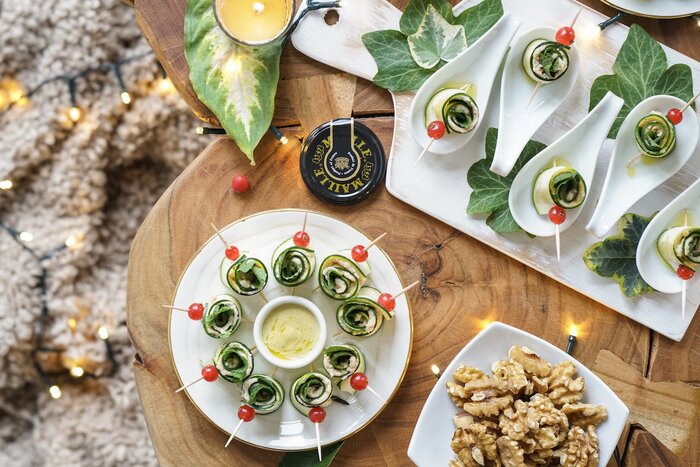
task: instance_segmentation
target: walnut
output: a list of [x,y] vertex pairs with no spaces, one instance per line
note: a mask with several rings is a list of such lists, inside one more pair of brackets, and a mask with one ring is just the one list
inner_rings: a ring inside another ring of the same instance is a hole
[[575,365],[571,362],[565,361],[554,366],[550,374],[546,379],[548,388],[546,394],[552,401],[555,405],[560,407],[567,403],[570,404],[578,401],[582,398],[585,387],[584,377],[574,378],[576,371]]
[[548,464],[551,460],[554,451],[551,449],[540,449],[534,451],[528,455],[528,459],[530,460],[535,464],[544,465]]
[[481,394],[475,394],[472,398],[472,402],[465,401],[461,407],[467,412],[473,415],[480,417],[496,416],[503,410],[508,407],[513,403],[513,399],[512,395],[508,394],[504,396],[496,397],[486,397]]
[[528,385],[528,380],[521,364],[513,360],[508,361],[503,360],[492,363],[492,371],[495,378],[505,381],[508,386],[508,390],[514,394],[517,394]]
[[498,438],[496,442],[498,449],[499,457],[504,467],[521,467],[525,464],[524,453],[523,449],[517,441],[511,439],[507,436],[503,436]]
[[474,423],[467,428],[458,428],[455,432],[451,443],[451,447],[462,464],[470,467],[481,466],[485,466],[487,460],[493,461],[497,458],[496,435],[494,431],[481,424]]
[[475,367],[460,365],[454,373],[453,376],[454,379],[462,383],[467,383],[475,379],[483,377],[484,373],[479,369]]
[[548,387],[546,379],[540,378],[533,375],[529,375],[529,379],[528,383],[524,389],[524,394],[529,395],[538,393],[545,394],[547,393]]
[[544,377],[549,375],[552,368],[551,364],[546,361],[533,351],[525,346],[512,346],[509,351],[509,358],[515,361],[521,365],[526,373],[540,377]]
[[560,465],[567,467],[594,467],[598,465],[599,458],[598,445],[598,438],[594,428],[591,424],[585,432],[583,428],[578,426],[574,426],[570,429],[562,446],[554,452],[554,456],[559,458]]
[[536,445],[535,449],[548,449],[553,448],[563,441],[569,428],[568,420],[565,414],[556,408],[549,398],[541,394],[534,394],[528,403],[528,415],[538,424],[539,428],[531,437],[535,440]]
[[583,427],[590,425],[596,426],[607,418],[607,411],[605,407],[601,405],[597,405],[580,403],[575,403],[573,404],[566,404],[562,407],[561,411],[566,414],[571,424]]
[[499,426],[503,434],[514,440],[519,441],[524,439],[531,431],[535,431],[539,429],[539,425],[535,419],[528,414],[528,404],[520,400],[516,400],[512,406],[505,409],[499,417]]
[[453,421],[455,428],[466,428],[470,425],[476,421],[473,416],[465,412],[461,412],[453,415]]
[[501,380],[496,379],[490,376],[482,376],[482,377],[472,380],[461,385],[452,381],[448,381],[447,385],[449,394],[454,398],[465,399],[470,399],[477,395],[477,399],[482,396],[487,397],[504,395],[508,390],[508,386],[506,382]]

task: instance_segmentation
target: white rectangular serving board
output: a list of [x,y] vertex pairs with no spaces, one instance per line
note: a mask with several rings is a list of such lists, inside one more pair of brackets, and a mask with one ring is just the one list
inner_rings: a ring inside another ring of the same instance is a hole
[[[396,118],[386,181],[388,191],[399,199],[636,321],[676,341],[681,340],[695,314],[700,302],[700,287],[691,282],[688,293],[688,306],[685,319],[681,318],[680,296],[651,292],[631,299],[623,296],[616,281],[596,275],[582,261],[583,251],[600,239],[583,230],[597,203],[589,202],[575,223],[562,236],[562,259],[557,262],[553,237],[531,239],[523,233],[500,235],[485,225],[485,216],[472,216],[465,214],[471,190],[466,181],[467,169],[483,156],[486,132],[489,127],[498,127],[500,76],[494,86],[487,112],[477,133],[460,153],[447,156],[427,155],[416,169],[415,162],[421,150],[409,133],[408,114],[414,93],[393,94]],[[401,12],[384,0],[346,0],[337,24],[328,27],[323,20],[324,12],[313,12],[302,22],[292,37],[294,47],[314,59],[360,77],[371,80],[377,69],[373,59],[362,44],[361,34],[380,29],[397,29]],[[576,45],[583,61],[575,89],[562,106],[532,138],[549,145],[587,114],[590,87],[595,77],[612,73],[612,64],[627,35],[628,27],[616,24],[596,35],[597,25],[607,17],[585,6],[576,24],[577,37]],[[503,0],[504,10],[510,11],[523,21],[516,36],[533,27],[567,25],[582,6],[573,0]],[[689,162],[680,172],[635,204],[629,211],[648,216],[661,209],[699,177],[700,171],[700,148],[696,149]],[[598,201],[614,141],[608,139],[603,146],[589,196]],[[700,89],[700,63],[664,46],[670,64],[687,63],[692,70],[695,90]],[[481,0],[466,0],[455,7],[456,14]]]

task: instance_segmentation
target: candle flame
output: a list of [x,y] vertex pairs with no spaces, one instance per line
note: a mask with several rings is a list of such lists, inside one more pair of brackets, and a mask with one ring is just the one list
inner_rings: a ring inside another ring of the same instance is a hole
[[433,363],[430,368],[433,374],[437,377],[438,377],[441,375],[441,371],[438,365],[434,363]]
[[261,14],[264,10],[265,8],[265,4],[261,2],[254,2],[253,5],[253,10],[256,15],[257,15]]

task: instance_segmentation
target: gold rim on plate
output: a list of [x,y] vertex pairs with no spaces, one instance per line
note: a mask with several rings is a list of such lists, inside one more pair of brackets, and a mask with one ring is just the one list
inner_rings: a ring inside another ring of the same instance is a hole
[[631,15],[641,17],[661,20],[687,18],[700,14],[700,11],[697,11],[681,15],[664,16],[652,15],[646,14],[623,8],[617,5],[611,0],[599,0],[604,4]]
[[[349,434],[338,439],[322,445],[324,447],[347,439],[359,433],[377,418],[386,408],[396,394],[405,377],[412,352],[413,338],[413,321],[410,301],[406,295],[406,298],[410,328],[409,345],[404,367],[398,382],[386,401],[373,416],[357,429]],[[358,228],[334,216],[316,211],[292,208],[284,208],[262,211],[240,218],[219,229],[223,231],[232,226],[261,215],[286,212],[299,212],[313,214],[329,218],[344,224],[370,239],[367,234]],[[218,238],[215,233],[196,250],[181,273],[173,292],[171,302],[173,303],[183,277],[196,257],[208,243]],[[178,388],[184,384],[173,358],[171,335],[172,308],[168,315],[168,344],[170,360],[178,380]],[[313,448],[295,449],[285,449],[273,448],[245,441],[235,436],[237,441],[250,446],[268,451],[281,452],[295,452],[308,451]],[[210,419],[193,400],[188,391],[183,391],[197,411],[217,429],[230,436],[230,432],[224,429]],[[398,278],[400,283],[404,284],[394,263],[388,255],[379,245],[374,246],[385,256]]]

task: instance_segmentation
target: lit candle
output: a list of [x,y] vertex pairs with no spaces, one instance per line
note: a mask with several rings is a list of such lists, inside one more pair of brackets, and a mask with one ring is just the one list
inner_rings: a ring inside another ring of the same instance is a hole
[[250,45],[254,46],[267,44],[281,37],[289,28],[295,8],[295,0],[213,0],[214,10],[217,21],[222,30],[235,41],[245,45]]

